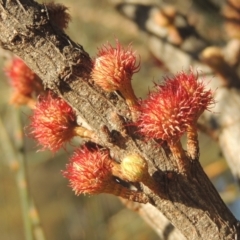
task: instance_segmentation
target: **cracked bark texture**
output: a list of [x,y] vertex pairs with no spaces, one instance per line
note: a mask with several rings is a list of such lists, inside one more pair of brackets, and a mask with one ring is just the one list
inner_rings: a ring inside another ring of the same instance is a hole
[[[119,94],[103,92],[100,88],[94,85],[89,76],[91,71],[92,62],[89,56],[80,45],[73,42],[68,36],[55,26],[51,22],[44,6],[30,0],[10,0],[6,1],[0,0],[0,44],[3,48],[12,52],[22,58],[28,65],[42,80],[45,87],[50,89],[64,98],[76,111],[79,116],[86,125],[98,134],[102,146],[109,148],[112,156],[118,161],[129,152],[137,152],[146,159],[149,165],[149,172],[159,185],[159,190],[165,197],[161,198],[144,186],[140,188],[148,197],[151,204],[156,212],[160,211],[188,239],[240,239],[240,224],[226,206],[204,172],[199,162],[189,160],[187,175],[178,174],[176,163],[167,146],[162,148],[153,141],[146,141],[137,135],[133,127],[127,127],[127,135],[123,134],[123,124],[131,122],[131,115],[124,100]],[[146,208],[149,212],[148,205],[141,205],[142,209]]]

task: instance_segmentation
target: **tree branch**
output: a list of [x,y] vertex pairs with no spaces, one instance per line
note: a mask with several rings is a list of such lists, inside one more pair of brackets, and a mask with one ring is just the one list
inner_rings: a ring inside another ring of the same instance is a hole
[[159,186],[159,193],[163,194],[164,198],[160,197],[142,184],[141,189],[148,197],[150,202],[157,210],[162,212],[183,234],[188,239],[237,239],[240,235],[239,223],[228,209],[207,177],[198,161],[188,161],[188,172],[184,175],[178,173],[175,159],[167,147],[160,148],[154,141],[146,141],[137,135],[133,127],[127,127],[127,135],[122,134],[122,124],[113,117],[113,113],[124,121],[124,125],[131,121],[131,114],[123,98],[118,94],[104,92],[92,82],[89,75],[91,71],[92,63],[88,55],[81,46],[75,43],[59,29],[52,25],[44,6],[30,0],[10,0],[8,1],[0,1],[0,43],[2,47],[21,57],[43,81],[44,86],[59,94],[74,108],[84,121],[99,137],[101,145],[109,149],[113,157],[119,161],[129,152],[138,153],[147,160],[150,173]]

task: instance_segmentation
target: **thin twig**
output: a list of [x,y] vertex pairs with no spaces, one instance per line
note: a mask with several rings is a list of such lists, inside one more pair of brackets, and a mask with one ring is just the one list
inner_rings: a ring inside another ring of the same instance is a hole
[[[30,197],[28,189],[26,169],[25,158],[23,151],[23,140],[22,136],[23,136],[21,125],[19,117],[19,112],[15,108],[14,111],[15,116],[15,121],[12,125],[14,129],[15,126],[14,133],[16,141],[16,148],[12,143],[1,119],[0,120],[0,139],[3,151],[7,159],[7,163],[11,169],[15,176],[15,178],[19,192],[20,201],[21,205],[23,221],[24,225],[25,239],[28,240],[33,240],[32,225],[36,227],[36,223],[30,214],[30,202],[31,202],[31,209],[35,208],[34,210],[37,214],[37,211],[35,207],[32,199],[30,200]],[[43,240],[45,239],[42,233],[43,238],[35,238],[38,240]],[[38,224],[39,226],[39,219]]]

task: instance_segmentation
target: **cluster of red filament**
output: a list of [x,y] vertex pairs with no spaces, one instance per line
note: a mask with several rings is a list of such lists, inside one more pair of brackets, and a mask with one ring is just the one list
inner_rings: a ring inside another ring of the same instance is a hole
[[63,175],[69,179],[71,188],[75,191],[76,195],[88,193],[89,194],[94,194],[103,192],[107,185],[111,182],[112,176],[111,171],[112,165],[112,161],[109,157],[108,152],[95,149],[91,149],[84,147],[76,150],[73,155],[66,167],[66,171],[63,171]]
[[198,80],[192,71],[189,74],[182,72],[176,75],[175,77],[166,79],[164,85],[155,85],[155,91],[150,93],[147,99],[140,102],[140,108],[139,106],[140,116],[137,123],[140,129],[140,131],[145,137],[165,140],[169,142],[174,142],[180,139],[181,136],[187,131],[188,127],[196,123],[197,119],[204,110],[208,109],[213,102],[212,92],[210,90],[206,90],[203,82]]
[[63,99],[56,96],[50,93],[39,97],[38,101],[31,117],[30,118],[31,122],[30,125],[30,133],[33,138],[37,140],[44,150],[48,149],[55,152],[66,145],[66,142],[70,141],[73,136],[73,130],[76,125],[76,118],[75,114],[73,110]]
[[116,49],[110,44],[105,45],[99,50],[98,55],[94,62],[94,65],[92,73],[92,77],[94,81],[106,91],[111,92],[122,88],[122,84],[126,84],[131,81],[132,75],[138,71],[140,67],[139,63],[137,63],[137,59],[135,54],[132,50],[130,44],[127,49],[124,49],[116,39]]

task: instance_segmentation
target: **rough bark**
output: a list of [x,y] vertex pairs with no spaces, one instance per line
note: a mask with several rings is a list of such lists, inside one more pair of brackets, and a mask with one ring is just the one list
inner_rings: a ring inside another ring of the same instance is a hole
[[106,93],[93,84],[89,76],[92,64],[88,55],[81,46],[75,43],[59,29],[51,23],[46,10],[44,6],[30,0],[9,0],[0,2],[0,43],[2,47],[21,57],[39,76],[43,81],[44,86],[52,90],[63,97],[76,111],[90,128],[98,134],[102,146],[109,148],[112,156],[119,161],[127,152],[137,152],[148,161],[150,174],[159,185],[159,193],[164,194],[164,199],[151,192],[146,186],[141,186],[142,191],[149,197],[150,204],[167,217],[174,226],[178,228],[187,239],[240,239],[240,230],[239,223],[226,206],[204,172],[199,162],[189,160],[187,175],[178,174],[175,160],[166,146],[162,148],[153,141],[147,141],[138,136],[133,127],[128,127],[126,137],[122,132],[123,125],[131,120],[131,115],[122,97],[115,93]]

